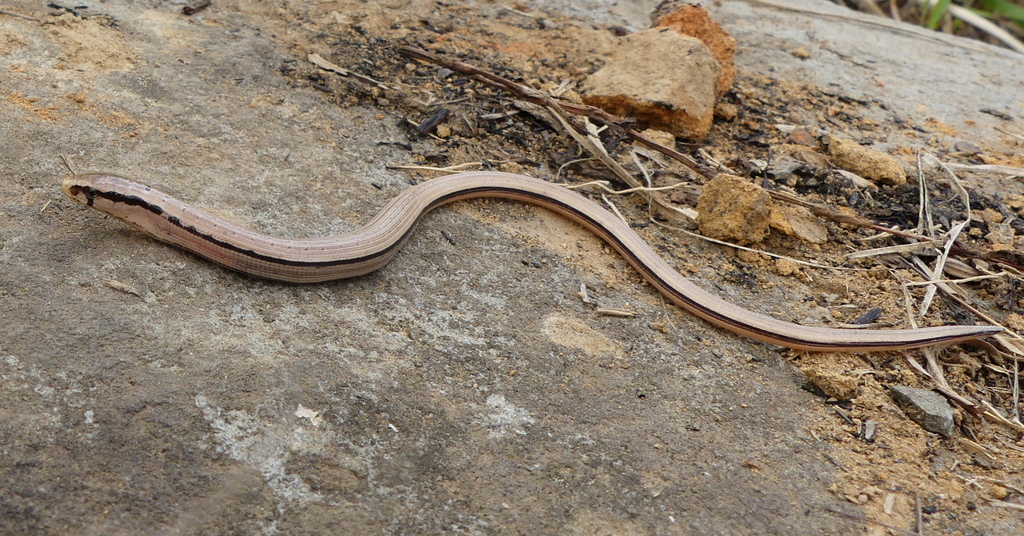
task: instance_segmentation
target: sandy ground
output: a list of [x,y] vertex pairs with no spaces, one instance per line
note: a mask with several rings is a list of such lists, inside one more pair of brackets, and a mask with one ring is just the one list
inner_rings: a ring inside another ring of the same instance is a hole
[[[962,471],[1006,480],[1022,467],[1011,449],[992,474],[973,469],[970,453],[922,432],[885,402],[869,398],[855,410],[887,414],[887,436],[873,445],[854,442],[825,400],[808,392],[794,364],[811,359],[737,337],[668,306],[598,240],[553,214],[509,203],[465,203],[431,215],[392,265],[366,278],[312,286],[281,285],[236,275],[163,245],[63,198],[58,185],[69,169],[110,171],[144,181],[232,219],[276,235],[316,236],[347,231],[366,219],[419,175],[385,169],[390,164],[501,160],[500,169],[552,178],[558,155],[574,153],[572,142],[542,136],[543,125],[527,121],[465,140],[416,137],[406,123],[423,121],[427,108],[319,70],[304,60],[310,51],[384,81],[427,87],[442,99],[451,83],[393,53],[397,44],[427,45],[542,82],[582,76],[598,65],[616,37],[610,27],[643,28],[654,1],[628,4],[539,2],[511,5],[531,18],[489,2],[221,2],[192,18],[181,15],[182,2],[79,2],[67,11],[18,0],[3,7],[39,20],[0,16],[0,172],[9,195],[0,200],[0,404],[1,410],[0,531],[7,534],[419,534],[857,534],[880,531],[870,519],[910,529],[915,492],[929,505],[929,533],[1009,534],[1021,528],[1021,513],[987,506],[992,488],[965,485]],[[1020,150],[991,130],[1008,122],[980,109],[1010,113],[1021,108],[1022,60],[1007,53],[891,29],[842,21],[728,1],[713,11],[740,42],[741,89],[794,121],[817,121],[817,110],[788,104],[772,87],[795,83],[841,105],[856,103],[858,118],[829,128],[878,140],[883,147],[944,146],[966,139],[1000,155]],[[749,308],[790,320],[821,319],[813,303],[824,293],[842,292],[845,276],[785,277],[717,248],[647,227],[642,234],[707,288]],[[900,367],[894,357],[836,357],[837,369]],[[600,305],[635,310],[632,318],[600,316],[577,296],[582,282]],[[987,178],[982,185],[1007,194],[1019,186]],[[791,243],[781,246],[810,257],[824,253]],[[627,216],[642,219],[643,207],[625,202]],[[892,291],[883,306],[898,312],[902,306]],[[812,49],[806,60],[789,53],[800,46]],[[484,98],[476,112],[494,111]]]

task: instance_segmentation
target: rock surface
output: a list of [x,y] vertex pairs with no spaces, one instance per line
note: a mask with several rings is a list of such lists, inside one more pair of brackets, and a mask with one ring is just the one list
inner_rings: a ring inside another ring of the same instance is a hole
[[903,409],[907,416],[919,424],[922,428],[947,438],[953,437],[955,427],[954,413],[945,397],[933,391],[903,386],[896,386],[891,389],[892,397]]
[[[803,432],[808,416],[821,412],[775,350],[720,331],[664,303],[594,236],[555,214],[512,203],[464,202],[431,213],[388,267],[367,277],[309,286],[281,284],[240,276],[171,248],[62,197],[59,181],[70,171],[107,171],[148,183],[248,227],[284,237],[341,234],[366,221],[418,176],[385,167],[443,151],[434,139],[415,136],[396,117],[415,116],[370,85],[319,70],[305,61],[311,51],[370,76],[447,90],[431,70],[396,57],[391,46],[409,40],[508,46],[507,58],[529,49],[548,62],[550,40],[604,48],[613,34],[552,15],[557,28],[521,28],[522,16],[462,1],[439,11],[437,2],[219,2],[191,17],[181,16],[179,3],[90,2],[75,15],[35,2],[15,0],[3,6],[38,20],[0,16],[1,170],[11,194],[0,199],[0,404],[6,416],[0,429],[0,534],[626,534],[772,531],[781,534],[842,533],[851,522],[820,510],[856,511],[826,491],[835,469],[820,455],[828,446]],[[576,296],[582,282],[599,303],[633,310],[635,318],[603,317]],[[553,178],[556,170],[510,167],[504,169]],[[498,134],[479,142],[485,155],[503,141]],[[752,458],[765,468],[757,472],[742,465]],[[532,155],[519,146],[507,146],[510,155]]]
[[[69,169],[110,171],[144,180],[246,225],[280,235],[317,236],[348,231],[409,185],[414,175],[384,168],[438,152],[434,142],[411,136],[385,98],[369,87],[304,67],[307,53],[356,55],[345,67],[376,75],[382,56],[405,72],[387,71],[399,82],[421,69],[386,52],[394,43],[421,41],[488,61],[526,56],[545,75],[552,45],[582,43],[600,61],[614,25],[643,28],[654,2],[551,1],[554,11],[522,16],[494,2],[283,2],[219,1],[190,19],[180,16],[181,2],[76,2],[57,9],[29,0],[8,0],[3,7],[38,20],[0,16],[1,169],[7,191],[0,201],[0,402],[5,418],[0,429],[0,534],[715,534],[858,535],[877,527],[870,519],[913,530],[913,490],[919,489],[917,455],[928,448],[858,449],[852,456],[828,429],[835,415],[799,387],[801,381],[777,350],[718,329],[667,306],[597,240],[560,217],[509,203],[458,203],[427,218],[391,266],[365,278],[306,287],[251,280],[200,261],[63,199],[58,184]],[[715,13],[741,44],[741,71],[806,82],[874,103],[863,110],[886,126],[925,99],[929,115],[957,124],[961,136],[993,143],[993,118],[977,108],[1003,109],[1019,95],[1020,63],[993,52],[966,56],[959,45],[936,45],[896,33],[737,1],[718,4]],[[692,243],[686,252],[687,273],[733,302],[782,317],[818,289],[796,282],[780,288],[746,287],[716,270],[728,252]],[[1020,516],[978,500],[977,512],[962,508],[926,518],[929,534],[1013,534]],[[581,282],[603,303],[635,310],[633,319],[601,317],[576,296]],[[851,503],[833,485],[853,475],[887,492],[851,493],[866,502]],[[787,51],[799,44],[814,48],[813,58],[796,62]],[[655,244],[679,242],[652,229],[640,229]],[[69,8],[90,17],[54,23]],[[797,1],[841,15],[836,5]],[[878,505],[896,495],[891,516]],[[552,179],[556,170],[539,168],[529,172]],[[792,121],[815,119],[796,107]]]

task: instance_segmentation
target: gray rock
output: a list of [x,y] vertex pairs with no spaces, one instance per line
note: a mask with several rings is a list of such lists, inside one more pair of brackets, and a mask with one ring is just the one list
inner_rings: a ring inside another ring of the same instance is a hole
[[890,394],[908,416],[926,430],[939,434],[946,438],[952,437],[954,432],[954,415],[952,409],[944,397],[933,391],[902,386],[892,387]]

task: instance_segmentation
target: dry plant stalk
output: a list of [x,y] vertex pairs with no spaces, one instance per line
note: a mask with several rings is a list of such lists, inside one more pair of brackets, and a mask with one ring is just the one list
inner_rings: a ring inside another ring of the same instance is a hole
[[[657,151],[682,164],[694,173],[705,178],[711,178],[716,174],[716,170],[703,165],[687,155],[648,139],[635,130],[625,125],[626,121],[599,108],[565,101],[465,62],[444,57],[418,48],[404,46],[397,49],[404,56],[442,66],[490,86],[507,91],[521,99],[544,107],[561,122],[567,124],[566,131],[585,147],[591,146],[587,151],[607,164],[609,159],[602,158],[603,147],[599,149],[581,139],[590,136],[587,128],[569,117],[568,113],[579,115],[594,121],[653,150]],[[810,202],[788,193],[770,190],[769,193],[774,200],[807,208],[815,215],[831,221],[899,236],[916,241],[930,243],[935,240],[931,237],[913,232],[889,228],[862,217],[846,214],[825,205]],[[979,259],[1024,270],[1024,256],[1008,251],[981,251],[950,241],[949,254]],[[608,165],[631,187],[641,187],[628,173],[622,173],[621,166],[616,163]],[[665,208],[672,214],[678,212],[677,208],[655,199],[656,203]]]
[[[464,62],[448,58],[414,47],[404,46],[398,48],[398,53],[411,58],[440,65],[480,82],[509,92],[521,99],[549,108],[556,108],[564,117],[566,112],[589,118],[609,127],[651,149],[660,152],[684,165],[691,171],[706,178],[714,177],[715,172],[686,155],[646,138],[635,130],[623,125],[624,120],[597,107],[574,103],[553,97],[545,93]],[[586,130],[578,129],[577,133],[584,134]]]

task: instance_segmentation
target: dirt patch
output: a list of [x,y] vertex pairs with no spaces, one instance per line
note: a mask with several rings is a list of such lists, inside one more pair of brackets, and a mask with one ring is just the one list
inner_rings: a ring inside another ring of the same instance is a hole
[[573,320],[556,316],[550,316],[544,320],[545,334],[555,343],[566,347],[578,349],[597,357],[612,358],[621,356],[621,350],[615,342],[589,327]]
[[113,21],[104,17],[84,19],[70,13],[47,19],[47,33],[60,48],[60,56],[68,67],[102,71],[131,69],[137,60],[137,55],[128,47],[119,31],[111,26]]
[[25,42],[20,39],[16,33],[0,27],[0,54],[7,54],[16,49],[25,46]]

